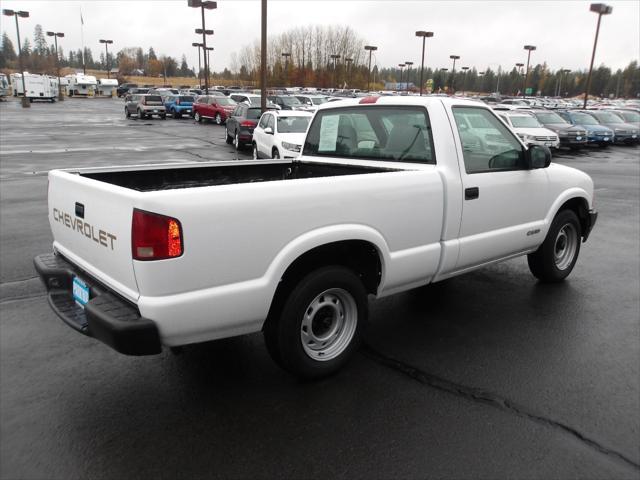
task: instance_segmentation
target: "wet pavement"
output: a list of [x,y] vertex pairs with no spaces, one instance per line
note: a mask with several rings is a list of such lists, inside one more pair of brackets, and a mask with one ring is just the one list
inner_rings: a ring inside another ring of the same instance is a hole
[[224,127],[183,120],[125,120],[122,102],[116,99],[75,99],[55,104],[34,104],[30,110],[21,110],[17,102],[0,103],[0,478],[7,478],[373,478],[640,478],[640,149],[626,146],[556,153],[554,161],[584,170],[595,180],[598,223],[567,282],[551,286],[538,284],[528,271],[525,258],[512,260],[434,285],[371,302],[371,318],[364,333],[364,347],[340,374],[317,383],[300,383],[272,364],[259,334],[193,346],[176,356],[167,351],[157,357],[125,357],[70,330],[51,312],[32,267],[31,257],[50,250],[52,240],[46,216],[47,170],[62,167],[249,158],[248,152],[238,154],[224,142]]

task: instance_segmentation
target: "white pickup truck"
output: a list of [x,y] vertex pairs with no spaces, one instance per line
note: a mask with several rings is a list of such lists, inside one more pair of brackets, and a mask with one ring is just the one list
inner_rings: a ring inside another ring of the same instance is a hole
[[586,240],[598,216],[593,207],[593,182],[584,172],[552,163],[547,147],[526,146],[488,107],[469,101],[436,97],[367,97],[321,105],[310,123],[301,155],[297,160],[246,161],[56,170],[49,172],[48,215],[54,238],[53,252],[35,257],[35,266],[47,289],[51,308],[71,327],[128,355],[159,354],[163,346],[172,347],[262,331],[269,351],[279,365],[298,376],[312,378],[330,374],[342,366],[357,345],[359,327],[367,318],[367,295],[382,297],[444,279],[506,259],[526,254],[531,272],[542,282],[562,281],[574,268],[582,241]]

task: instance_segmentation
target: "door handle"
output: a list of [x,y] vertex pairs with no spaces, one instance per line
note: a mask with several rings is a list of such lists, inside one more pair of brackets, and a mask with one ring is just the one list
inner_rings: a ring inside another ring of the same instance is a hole
[[465,200],[470,200],[479,198],[479,187],[471,187],[465,189]]

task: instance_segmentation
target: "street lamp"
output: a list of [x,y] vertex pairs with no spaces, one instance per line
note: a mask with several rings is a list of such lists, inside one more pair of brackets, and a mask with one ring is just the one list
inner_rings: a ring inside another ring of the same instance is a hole
[[450,55],[450,59],[454,60],[453,61],[453,64],[451,78],[451,89],[453,92],[454,88],[455,66],[456,60],[460,59],[460,56],[458,55]]
[[463,67],[461,67],[464,72],[463,78],[463,82],[462,95],[463,97],[465,95],[466,79],[467,72],[469,69],[468,65]]
[[[524,63],[516,63],[515,65],[517,68],[517,72],[518,76],[523,78],[522,67],[524,67]],[[523,96],[524,94],[524,89],[522,92]]]
[[369,59],[368,74],[367,89],[368,93],[370,90],[370,86],[371,66],[371,58],[372,52],[377,50],[379,48],[376,46],[367,45],[363,48],[367,51],[369,51]]
[[481,71],[477,74],[481,77],[480,88],[480,93],[482,92],[484,85],[484,78],[485,72],[483,71]]
[[399,91],[402,89],[402,85],[403,69],[405,66],[405,64],[398,64],[398,66],[400,69],[400,82],[397,86],[397,89],[395,90]]
[[425,31],[416,31],[415,34],[418,37],[422,37],[422,57],[420,77],[420,96],[422,96],[423,90],[423,78],[424,64],[425,44],[425,40],[429,37],[433,37],[434,33]]
[[353,58],[345,58],[344,60],[347,66],[347,82],[349,87],[351,87],[351,73],[352,72],[351,65],[352,61],[353,63]]
[[285,79],[286,85],[284,86],[288,86],[289,82],[288,67],[288,62],[289,58],[291,55],[291,53],[285,52],[284,51],[281,55],[285,58],[285,65],[286,81]]
[[528,55],[526,69],[523,87],[523,98],[527,97],[526,96],[526,88],[528,80],[529,71],[530,57],[532,51],[536,50],[536,46],[530,45],[526,45],[525,44],[524,49],[528,51]]
[[407,76],[406,78],[407,87],[406,89],[408,93],[409,86],[410,74],[411,66],[415,63],[411,61],[404,61],[405,65],[407,65]]
[[57,38],[60,37],[60,38],[64,37],[64,33],[58,32],[46,31],[47,36],[53,36],[55,44],[56,66],[58,82],[58,100],[63,102],[64,98],[62,93],[60,81],[60,75],[59,60],[58,51]]
[[109,79],[110,77],[108,58],[108,45],[110,44],[114,44],[112,40],[101,39],[100,38],[99,43],[104,43],[105,45],[105,63],[107,70],[107,75]]
[[197,42],[193,42],[192,45],[193,46],[198,48],[198,83],[199,81],[198,87],[201,88],[201,79],[200,81],[202,68],[201,66],[200,49],[203,45],[202,44]]
[[208,65],[206,51],[206,35],[213,35],[213,30],[206,30],[205,21],[205,15],[204,13],[205,9],[212,10],[217,8],[217,1],[189,0],[187,0],[189,7],[201,9],[201,14],[202,28],[196,29],[196,33],[201,34],[203,39],[202,43],[203,51],[203,57],[205,72],[205,94],[208,95]]
[[332,54],[331,53],[330,58],[333,59],[333,75],[334,77],[333,82],[337,89],[338,84],[337,86],[336,63],[336,61],[341,58],[341,55],[337,54]]
[[560,72],[558,83],[558,87],[557,96],[562,97],[561,88],[562,90],[562,82],[563,74],[565,75],[571,72],[571,70],[569,69],[561,69]]
[[[440,68],[440,71],[445,73],[444,74],[445,80],[442,82],[445,89],[446,89],[446,73],[447,73],[449,69],[447,68]],[[439,87],[439,91],[443,90],[442,89],[442,87]]]
[[208,68],[210,69],[212,64],[211,63],[210,56],[210,52],[214,50],[214,47],[207,47],[203,49],[203,56],[206,55],[206,59]]
[[16,11],[8,9],[3,9],[3,14],[7,16],[14,16],[16,25],[19,55],[19,66],[22,80],[23,92],[23,96],[21,102],[23,108],[29,108],[30,104],[27,98],[26,93],[26,89],[24,77],[24,70],[22,60],[21,45],[18,22],[18,17],[27,18],[29,17],[29,12],[25,11]]
[[589,92],[591,82],[592,72],[596,49],[599,32],[600,25],[602,16],[607,15],[612,13],[612,7],[605,4],[599,3],[595,3],[590,5],[590,11],[598,14],[598,18],[596,31],[590,66],[589,72],[586,85],[583,108],[586,109],[587,107],[588,94]]

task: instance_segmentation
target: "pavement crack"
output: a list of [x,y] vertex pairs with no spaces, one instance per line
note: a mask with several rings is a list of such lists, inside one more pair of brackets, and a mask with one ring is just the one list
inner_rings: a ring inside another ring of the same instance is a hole
[[32,277],[28,277],[24,278],[0,283],[0,287],[9,286],[22,283],[33,280],[39,278],[39,276],[30,276]]
[[493,392],[457,383],[427,372],[379,352],[366,343],[363,347],[363,353],[372,360],[380,364],[398,372],[426,386],[476,402],[485,404],[504,411],[523,417],[569,434],[591,448],[605,455],[615,458],[640,471],[640,464],[621,453],[607,447],[570,426],[559,421],[531,412],[525,406],[519,405],[511,400]]

